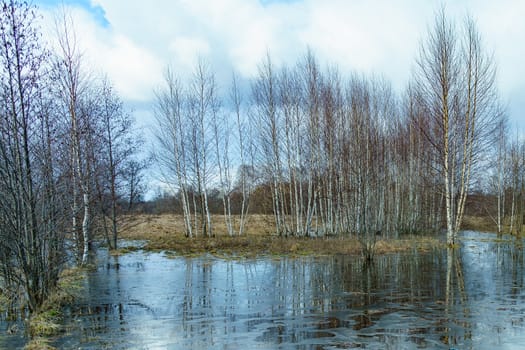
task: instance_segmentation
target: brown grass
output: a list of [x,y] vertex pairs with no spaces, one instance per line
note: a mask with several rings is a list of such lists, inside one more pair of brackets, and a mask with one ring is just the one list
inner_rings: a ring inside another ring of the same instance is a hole
[[73,268],[62,271],[56,287],[51,294],[38,311],[32,314],[28,322],[28,332],[32,339],[30,343],[29,342],[25,349],[53,349],[49,344],[48,339],[62,332],[63,330],[62,323],[63,315],[62,308],[71,303],[80,296],[82,289],[82,283],[85,276],[82,269],[78,268]]
[[[483,217],[481,216],[464,216],[462,224],[462,230],[471,230],[483,232],[488,232],[497,233],[497,226],[493,219],[487,216]],[[513,235],[519,235],[519,237],[524,236],[525,232],[525,227],[523,227],[521,232],[517,233],[516,227],[513,228],[513,232],[510,232],[510,221],[507,217],[502,224],[502,233],[509,233]]]
[[[119,223],[122,228],[121,237],[129,239],[149,239],[150,235],[155,235],[178,234],[183,235],[184,227],[183,217],[180,215],[162,214],[160,215],[128,215],[119,217]],[[269,235],[275,231],[273,217],[268,215],[253,215],[248,218],[246,225],[246,235]],[[224,216],[215,214],[212,218],[213,231],[219,236],[225,236],[227,231]],[[234,227],[238,230],[238,218],[234,218]]]
[[[355,238],[349,237],[308,238],[292,237],[283,238],[273,234],[274,230],[273,217],[262,215],[252,215],[247,225],[246,235],[231,237],[226,234],[226,227],[223,216],[217,216],[213,217],[214,237],[195,237],[191,239],[185,237],[183,233],[184,224],[182,216],[165,214],[163,215],[140,215],[121,217],[123,225],[126,229],[121,232],[121,238],[147,241],[145,250],[162,251],[170,251],[177,255],[189,256],[210,253],[217,256],[239,257],[263,255],[312,255],[361,254],[361,244]],[[437,239],[417,236],[397,240],[389,239],[377,241],[375,252],[381,254],[415,249],[422,250],[428,250],[442,245]]]
[[462,229],[467,230],[473,230],[483,232],[496,232],[497,228],[494,222],[489,217],[469,216],[464,216],[462,223]]
[[24,350],[55,350],[56,348],[49,345],[49,339],[37,337],[32,339],[31,339],[24,348]]

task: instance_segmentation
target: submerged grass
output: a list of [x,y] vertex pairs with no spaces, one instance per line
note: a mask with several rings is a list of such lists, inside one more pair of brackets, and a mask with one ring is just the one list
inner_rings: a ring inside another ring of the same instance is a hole
[[4,293],[0,287],[0,313],[4,313],[7,311],[10,301],[10,300]]
[[[215,217],[214,227],[215,237],[202,237],[186,238],[182,232],[183,224],[181,216],[165,214],[166,215],[139,215],[125,218],[125,220],[133,221],[135,225],[128,225],[129,229],[122,233],[120,237],[128,239],[146,240],[147,242],[143,249],[154,251],[168,251],[170,256],[192,256],[201,255],[206,253],[221,257],[253,257],[262,255],[277,256],[285,255],[292,256],[317,256],[339,254],[349,254],[356,255],[361,254],[362,245],[356,238],[347,236],[343,237],[327,237],[319,238],[297,237],[280,237],[273,234],[273,222],[271,216],[255,215],[251,217],[245,234],[241,236],[227,236],[223,218],[221,216]],[[377,253],[382,254],[416,249],[422,251],[444,246],[437,238],[421,236],[407,236],[402,239],[382,239],[377,241],[375,248]]]
[[143,249],[143,247],[139,247],[129,246],[128,247],[124,247],[109,251],[112,256],[118,256],[133,252]]
[[50,343],[49,339],[40,337],[36,337],[32,339],[31,339],[29,343],[28,342],[24,348],[24,350],[53,350],[57,349],[49,344]]

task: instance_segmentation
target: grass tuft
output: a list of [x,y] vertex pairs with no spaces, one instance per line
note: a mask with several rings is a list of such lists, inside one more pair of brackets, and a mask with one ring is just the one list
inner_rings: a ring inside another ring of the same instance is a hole
[[53,292],[41,307],[41,310],[54,310],[70,304],[80,296],[83,288],[84,273],[84,269],[75,267],[76,268],[70,268],[65,270],[60,274],[57,286]]
[[110,255],[115,256],[120,256],[129,253],[137,251],[142,249],[142,247],[128,246],[126,247],[118,248],[118,249],[110,251]]
[[28,322],[28,332],[33,340],[27,345],[32,347],[28,349],[53,349],[45,339],[54,336],[62,332],[62,327],[63,317],[62,308],[71,303],[81,295],[82,289],[82,284],[84,277],[83,269],[77,268],[71,268],[63,271],[59,276],[59,280],[55,289],[36,313],[32,314]]
[[37,337],[32,339],[28,342],[24,348],[24,350],[55,350],[56,348],[50,345],[49,344],[49,340],[45,338]]
[[55,336],[61,332],[61,328],[60,323],[62,320],[62,312],[57,309],[52,309],[44,311],[38,312],[31,316],[28,329],[29,333],[32,338],[42,338]]
[[10,299],[6,296],[0,288],[0,313],[5,313],[8,309],[10,303]]

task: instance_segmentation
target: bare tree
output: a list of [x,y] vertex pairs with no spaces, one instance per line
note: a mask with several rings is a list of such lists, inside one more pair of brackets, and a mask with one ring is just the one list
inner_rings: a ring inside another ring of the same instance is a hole
[[[225,223],[228,235],[234,236],[234,226],[232,218],[232,214],[231,195],[233,191],[233,182],[231,174],[231,146],[230,135],[233,134],[231,130],[231,125],[229,113],[224,111],[219,112],[219,102],[216,100],[214,109],[212,108],[210,122],[212,126],[212,132],[214,141],[215,157],[215,163],[219,178],[218,187],[223,204],[223,210]],[[239,105],[234,108],[240,108]]]
[[[217,87],[215,81],[215,77],[208,64],[201,58],[197,64],[191,81],[189,85],[187,101],[188,105],[188,112],[190,127],[190,146],[191,154],[190,169],[192,170],[194,187],[197,197],[194,195],[194,204],[195,222],[200,221],[201,231],[204,236],[212,236],[213,232],[210,212],[208,200],[208,192],[210,184],[213,179],[213,164],[212,153],[213,148],[212,119],[218,113],[219,107],[219,101],[217,95]],[[200,211],[200,220],[197,220],[197,212]],[[197,211],[197,201],[200,204]]]
[[[134,121],[130,114],[125,111],[122,102],[116,94],[107,79],[104,79],[99,91],[93,93],[99,96],[98,104],[99,116],[100,140],[101,151],[97,158],[101,168],[97,186],[99,194],[99,202],[105,234],[110,249],[117,249],[119,203],[124,195],[123,187],[126,181],[130,184],[129,207],[137,194],[137,188],[140,184],[140,164],[133,159],[142,143],[141,137],[133,129]],[[106,220],[109,216],[110,226],[109,230]],[[132,179],[126,179],[129,175]]]
[[496,120],[499,116],[497,109],[497,96],[495,84],[495,67],[492,57],[484,53],[480,36],[473,21],[468,17],[465,22],[464,30],[459,37],[456,28],[447,20],[445,10],[437,14],[434,26],[427,39],[422,45],[417,61],[418,67],[415,78],[416,85],[419,92],[418,98],[424,109],[427,120],[421,128],[439,155],[445,201],[447,230],[447,242],[452,245],[460,228],[473,170],[481,152],[485,150]]
[[275,220],[276,230],[278,235],[287,235],[289,230],[286,225],[286,220],[285,201],[282,183],[282,139],[281,118],[278,108],[278,90],[277,77],[271,60],[268,53],[265,60],[259,68],[259,75],[252,85],[252,92],[254,108],[254,115],[257,125],[259,140],[259,151],[264,164],[266,174],[271,185],[271,190],[273,209]]
[[516,139],[511,142],[508,153],[509,162],[507,171],[510,175],[511,207],[510,212],[510,224],[509,231],[516,234],[517,237],[520,237],[522,233],[524,220],[525,206],[524,200],[525,198],[525,143],[516,136]]
[[253,189],[253,184],[248,173],[248,169],[254,169],[253,158],[254,151],[252,134],[250,124],[247,120],[246,113],[243,113],[243,99],[238,84],[238,80],[235,74],[232,75],[232,83],[230,93],[230,99],[235,115],[236,128],[238,139],[238,151],[240,164],[238,172],[238,186],[241,193],[241,200],[239,214],[239,222],[238,235],[243,235],[245,231],[245,227],[248,216],[249,208],[249,202],[250,194]]
[[[89,135],[89,129],[93,125],[90,119],[92,116],[85,100],[89,85],[89,80],[82,68],[82,56],[79,50],[72,19],[67,13],[63,11],[62,18],[56,20],[56,31],[58,39],[59,49],[55,58],[54,71],[55,79],[58,85],[57,93],[61,101],[69,126],[67,130],[70,150],[69,159],[71,172],[72,204],[72,219],[71,230],[78,262],[82,264],[87,263],[91,237],[90,227],[92,210],[91,205],[91,179],[92,173],[88,159],[88,140],[84,137]],[[80,226],[78,222],[80,216],[82,222]]]
[[0,282],[11,291],[21,288],[30,312],[36,311],[50,293],[57,281],[59,272],[64,261],[63,248],[63,221],[59,179],[56,172],[53,154],[57,146],[52,100],[47,99],[49,83],[46,64],[49,55],[40,42],[40,34],[36,25],[37,17],[34,8],[22,2],[12,0],[0,2],[0,206]]
[[136,204],[144,200],[143,197],[147,189],[145,181],[145,170],[150,166],[151,160],[150,158],[145,158],[141,159],[131,158],[124,164],[124,197],[127,198],[127,206],[126,211],[131,212]]
[[192,215],[189,196],[190,189],[188,164],[189,160],[188,122],[187,116],[185,113],[185,96],[181,83],[175,77],[172,72],[168,69],[165,75],[165,80],[166,84],[165,88],[156,93],[156,104],[155,115],[158,126],[156,130],[157,148],[158,150],[154,156],[156,160],[160,165],[163,181],[172,187],[180,196],[183,212],[185,227],[185,235],[190,238],[195,234],[191,220]]
[[491,167],[494,172],[490,178],[489,189],[491,193],[495,193],[496,199],[496,212],[494,215],[488,208],[487,210],[488,214],[496,225],[498,234],[502,234],[505,215],[506,200],[505,196],[506,188],[508,184],[508,175],[506,174],[508,159],[508,148],[507,137],[508,133],[507,126],[507,120],[502,118],[497,128],[494,151],[494,162],[492,162]]

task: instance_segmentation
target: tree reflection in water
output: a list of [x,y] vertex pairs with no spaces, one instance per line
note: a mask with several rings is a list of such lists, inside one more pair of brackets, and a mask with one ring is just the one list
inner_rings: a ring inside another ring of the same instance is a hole
[[363,264],[360,258],[341,256],[321,258],[271,258],[232,261],[208,257],[168,259],[161,254],[132,253],[118,257],[107,256],[101,249],[98,259],[98,269],[90,273],[86,285],[86,296],[70,311],[70,330],[54,344],[61,349],[137,348],[152,349],[250,348],[269,349],[279,347],[301,349],[342,348],[364,347],[371,348],[458,348],[501,347],[525,343],[525,305],[523,249],[512,240],[486,238],[491,236],[465,232],[463,236],[461,249],[377,256],[373,264]]

